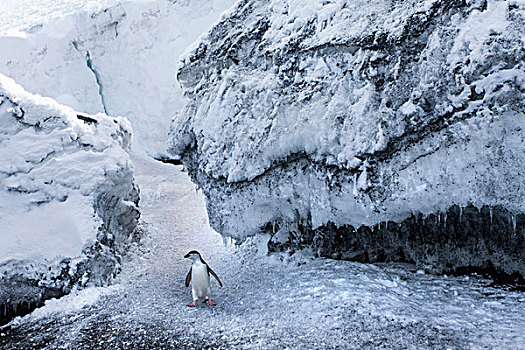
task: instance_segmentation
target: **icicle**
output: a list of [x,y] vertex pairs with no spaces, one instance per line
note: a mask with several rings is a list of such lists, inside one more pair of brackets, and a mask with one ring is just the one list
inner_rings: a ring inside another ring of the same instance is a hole
[[512,214],[511,213],[511,217],[513,229],[514,235],[516,232],[516,219],[514,215]]
[[447,221],[447,214],[445,211],[444,216],[443,220],[444,218],[443,222],[444,220],[444,226],[446,229]]
[[459,221],[462,222],[462,215],[463,209],[460,205],[459,210]]
[[226,236],[222,236],[222,240],[223,246],[228,246],[228,238]]
[[353,193],[354,197],[357,196],[358,193],[357,188],[357,173],[354,173],[354,177],[353,182],[354,180],[353,187]]
[[492,226],[493,220],[493,214],[492,207],[489,207],[490,219],[490,223]]

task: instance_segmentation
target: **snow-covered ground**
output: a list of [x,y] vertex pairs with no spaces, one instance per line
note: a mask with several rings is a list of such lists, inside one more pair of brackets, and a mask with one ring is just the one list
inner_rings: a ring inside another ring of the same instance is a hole
[[185,49],[214,23],[223,11],[233,4],[235,0],[203,0],[181,1],[155,0],[131,0],[127,1],[111,0],[96,1],[92,0],[25,0],[0,6],[0,72],[14,79],[28,90],[54,99],[77,110],[94,114],[99,112],[126,117],[131,121],[135,134],[134,149],[143,150],[154,156],[165,155],[167,133],[171,119],[183,105],[182,91],[175,77],[179,57]]
[[[51,301],[43,308],[0,329],[0,348],[5,349],[33,348],[56,349],[125,348],[130,349],[146,348],[281,349],[374,349],[379,348],[402,349],[525,349],[525,295],[521,293],[486,286],[488,281],[472,277],[440,277],[419,273],[409,267],[379,266],[323,259],[311,260],[308,256],[282,261],[279,255],[266,256],[264,246],[255,241],[241,248],[223,245],[220,236],[209,227],[203,197],[180,168],[135,156],[134,161],[137,180],[142,189],[141,209],[145,226],[150,234],[146,244],[137,248],[125,265],[115,285],[111,287],[87,289],[57,301]],[[200,305],[195,310],[184,305],[192,299],[190,290],[184,287],[184,279],[191,262],[182,256],[192,249],[198,249],[222,279],[224,289],[213,283],[213,297],[219,306],[211,307]]]
[[[90,349],[111,348],[375,349],[380,347],[394,349],[525,349],[525,296],[522,292],[490,286],[490,281],[473,276],[452,277],[429,275],[411,265],[371,265],[325,259],[312,259],[306,250],[291,256],[267,253],[268,236],[257,236],[237,248],[210,228],[203,195],[178,166],[165,165],[144,156],[143,151],[162,157],[169,123],[183,102],[182,92],[174,78],[179,54],[218,18],[234,0],[101,0],[5,0],[0,8],[0,71],[16,78],[30,90],[53,98],[80,111],[128,116],[137,134],[133,163],[141,194],[142,227],[149,235],[124,258],[123,270],[112,286],[80,289],[0,328],[0,348]],[[221,234],[245,239],[267,221],[283,226],[283,218],[297,219],[288,199],[302,193],[306,201],[296,206],[314,210],[314,225],[333,219],[331,204],[347,209],[337,214],[342,223],[364,220],[379,221],[364,214],[375,198],[365,198],[373,183],[392,175],[359,158],[362,149],[369,157],[388,148],[388,141],[403,131],[387,123],[398,110],[400,119],[418,126],[426,106],[418,88],[434,89],[426,79],[442,72],[431,65],[434,55],[441,58],[440,41],[449,39],[447,25],[429,36],[428,66],[420,86],[401,86],[393,105],[379,103],[367,79],[377,82],[389,72],[399,77],[400,65],[391,56],[377,56],[348,44],[350,52],[337,53],[342,40],[350,38],[366,46],[369,38],[355,38],[366,29],[411,29],[411,24],[425,24],[446,3],[439,0],[400,2],[393,18],[385,1],[336,1],[286,1],[239,1],[239,14],[230,13],[205,40],[213,70],[190,61],[203,53],[202,46],[194,45],[180,75],[189,96],[210,89],[202,101],[191,101],[175,123],[174,151],[183,151],[196,137],[204,159],[196,177],[204,189],[204,180],[221,182],[219,191],[208,190],[208,204],[221,214],[212,216],[216,223],[226,218],[231,224]],[[115,238],[108,229],[96,232],[98,225],[120,225],[107,211],[135,208],[136,196],[127,150],[129,129],[125,119],[79,114],[54,102],[22,92],[16,97],[0,83],[0,180],[6,190],[0,193],[0,219],[17,237],[0,232],[0,259],[49,259],[63,254],[73,257],[93,238],[103,242],[90,253],[105,253]],[[523,43],[523,38],[515,23],[522,23],[523,1],[487,1],[464,2],[472,8],[452,18],[460,45],[452,45],[453,59],[471,57],[458,53],[465,45],[481,60],[445,62],[465,69],[465,75],[477,73],[478,65],[498,68],[471,89],[453,91],[450,103],[482,108],[511,98],[511,103],[522,101],[522,95],[510,94],[523,84],[521,46],[507,43]],[[407,167],[398,176],[402,186],[415,189],[412,206],[428,203],[417,196],[432,197],[418,181],[434,174],[436,166],[456,166],[447,160],[465,149],[472,155],[503,134],[508,142],[493,152],[504,152],[517,171],[507,166],[504,179],[519,188],[522,112],[510,109],[490,126],[459,124],[456,135],[466,146],[440,152],[441,143],[422,142],[406,161]],[[222,290],[213,282],[213,299],[219,306],[187,308],[192,292],[183,283],[191,262],[182,258],[191,249],[198,249],[224,282]],[[323,171],[298,175],[294,166],[279,173],[289,154],[307,155],[343,169],[342,175]],[[505,54],[516,52],[506,68],[490,62],[495,36],[503,36]],[[245,186],[246,191],[232,192],[230,183],[251,181],[270,172],[261,188]],[[294,62],[288,66],[287,45],[305,39]],[[345,182],[344,196],[333,199],[325,188]],[[110,182],[93,205],[92,189],[108,178]],[[492,158],[466,167],[477,177]],[[371,117],[343,120],[341,112],[350,110]],[[112,275],[118,258],[96,266]],[[347,199],[356,197],[366,204],[349,211]],[[523,232],[524,223],[513,217],[514,238]],[[129,193],[130,198],[113,202],[112,192]],[[407,40],[409,52],[418,52],[417,40]],[[264,137],[270,124],[268,115],[277,120],[270,128],[275,137]],[[315,40],[295,34],[308,27]],[[463,171],[453,171],[459,182],[468,180]],[[479,87],[489,93],[479,106]],[[328,60],[315,53],[326,45],[327,51]],[[273,93],[291,93],[293,100],[282,99]],[[268,197],[250,208],[252,197]],[[251,54],[253,48],[267,50],[258,57]],[[500,18],[486,27],[484,17]],[[336,95],[331,104],[322,91]],[[240,109],[232,121],[230,107]],[[252,148],[255,139],[267,144]],[[265,11],[273,24],[268,31]],[[355,67],[355,74],[345,74],[348,67]],[[319,115],[321,124],[307,117]],[[198,81],[202,74],[208,74],[209,80]],[[269,35],[258,45],[265,29]],[[97,207],[105,218],[94,216]],[[26,119],[21,126],[13,121]],[[463,89],[464,80],[455,81]]]

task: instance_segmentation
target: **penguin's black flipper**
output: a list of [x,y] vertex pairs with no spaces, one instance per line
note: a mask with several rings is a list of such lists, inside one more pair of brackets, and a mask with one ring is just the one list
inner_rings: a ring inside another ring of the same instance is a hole
[[221,288],[223,286],[222,283],[219,278],[217,274],[207,265],[208,272],[209,274],[211,273],[218,282]]
[[190,287],[189,286],[191,279],[192,268],[191,267],[186,277],[185,284],[186,287]]

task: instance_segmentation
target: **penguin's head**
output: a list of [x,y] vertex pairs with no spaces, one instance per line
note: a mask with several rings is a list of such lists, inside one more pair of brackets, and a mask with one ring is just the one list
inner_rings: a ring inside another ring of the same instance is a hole
[[189,252],[184,256],[184,258],[188,258],[193,260],[194,261],[198,259],[202,260],[201,256],[199,252],[195,250],[193,250]]

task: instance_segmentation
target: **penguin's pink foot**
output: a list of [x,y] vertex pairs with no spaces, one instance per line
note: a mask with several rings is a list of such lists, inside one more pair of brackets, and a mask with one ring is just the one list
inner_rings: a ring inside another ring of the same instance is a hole
[[207,305],[214,306],[217,304],[215,303],[210,299],[208,299],[207,304]]
[[187,306],[191,307],[195,307],[197,305],[197,301],[195,300],[191,303],[187,304]]

